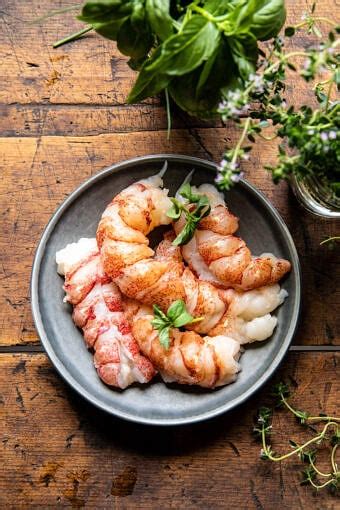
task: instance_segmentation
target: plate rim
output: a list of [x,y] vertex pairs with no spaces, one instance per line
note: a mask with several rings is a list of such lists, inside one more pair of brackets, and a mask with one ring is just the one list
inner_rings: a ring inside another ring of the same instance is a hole
[[109,175],[140,163],[171,161],[203,166],[211,170],[217,170],[217,165],[211,161],[187,155],[173,154],[153,154],[133,158],[119,162],[104,168],[84,181],[71,192],[55,210],[43,231],[37,246],[33,260],[30,284],[31,307],[34,324],[42,345],[50,361],[64,381],[70,385],[78,394],[97,408],[114,416],[132,422],[146,425],[169,426],[187,425],[210,419],[232,410],[243,403],[260,389],[273,375],[283,360],[288,351],[297,328],[301,307],[301,269],[298,254],[292,237],[285,223],[279,213],[262,192],[244,179],[240,180],[239,185],[245,188],[256,196],[264,206],[268,207],[282,230],[285,238],[293,255],[292,265],[294,269],[295,291],[293,312],[288,330],[278,351],[263,374],[246,392],[216,408],[196,415],[182,418],[148,418],[128,413],[114,408],[93,395],[76,380],[58,357],[53,348],[53,344],[46,333],[40,311],[39,298],[39,277],[41,264],[48,240],[60,218],[70,205],[86,190],[94,184]]

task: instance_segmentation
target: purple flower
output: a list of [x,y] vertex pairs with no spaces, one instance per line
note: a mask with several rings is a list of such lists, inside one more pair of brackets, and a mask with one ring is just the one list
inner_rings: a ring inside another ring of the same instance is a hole
[[243,177],[244,176],[244,172],[239,172],[241,173],[235,173],[230,177],[232,178],[230,178],[232,182],[236,183],[240,181]]

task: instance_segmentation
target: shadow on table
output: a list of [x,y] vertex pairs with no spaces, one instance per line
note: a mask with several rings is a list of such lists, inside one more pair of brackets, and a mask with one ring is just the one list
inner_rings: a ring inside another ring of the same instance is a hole
[[[74,411],[78,415],[79,427],[83,433],[86,444],[94,448],[104,448],[111,447],[143,455],[186,455],[212,445],[223,437],[237,436],[240,424],[248,426],[250,434],[252,427],[252,419],[260,400],[259,395],[264,392],[262,390],[245,403],[234,410],[212,419],[190,425],[174,426],[154,426],[138,424],[113,417],[91,405],[82,399],[72,390],[68,388],[69,402]],[[235,454],[239,455],[236,446],[230,444]]]

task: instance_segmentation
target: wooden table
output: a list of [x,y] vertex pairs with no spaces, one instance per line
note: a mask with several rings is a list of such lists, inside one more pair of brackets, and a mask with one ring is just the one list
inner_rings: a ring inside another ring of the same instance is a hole
[[[54,1],[2,0],[0,10],[2,21],[0,59],[2,66],[0,90],[1,116],[0,242],[1,270],[0,393],[2,457],[0,468],[0,508],[7,508],[190,508],[293,509],[301,508],[336,509],[338,501],[326,492],[316,495],[310,489],[299,485],[299,462],[294,460],[281,465],[270,465],[259,460],[259,446],[251,436],[252,418],[256,408],[269,394],[271,384],[236,411],[196,426],[166,429],[148,428],[109,418],[87,404],[65,385],[55,372],[41,347],[31,319],[28,286],[34,250],[44,227],[56,207],[81,182],[107,165],[135,156],[165,152],[188,154],[218,161],[226,144],[231,144],[238,134],[231,127],[205,123],[176,114],[170,141],[166,138],[165,110],[157,99],[133,106],[126,105],[125,98],[135,77],[113,43],[92,34],[75,43],[53,50],[52,42],[80,28],[70,12],[63,17],[49,19],[42,26],[29,24],[30,20],[54,8],[72,4],[72,0]],[[275,146],[258,144],[246,169],[248,178],[271,199],[288,224],[300,256],[304,282],[303,310],[299,330],[292,348],[277,376],[291,382],[296,390],[295,400],[310,411],[335,413],[339,390],[339,329],[338,254],[318,245],[325,236],[340,232],[334,223],[313,217],[299,207],[286,184],[274,185],[261,166],[275,159]],[[298,437],[293,424],[288,426],[284,413],[277,418],[276,449],[284,448],[288,434]],[[288,92],[291,100],[298,102],[311,98],[306,88],[292,79]],[[299,20],[305,6],[304,0],[288,0],[289,21]],[[333,0],[318,1],[318,12],[334,16],[340,9]],[[307,40],[299,35],[296,43],[302,46]]]

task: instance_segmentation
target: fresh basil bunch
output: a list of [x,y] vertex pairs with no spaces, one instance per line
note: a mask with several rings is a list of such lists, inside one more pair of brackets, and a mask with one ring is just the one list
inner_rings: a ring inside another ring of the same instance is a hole
[[166,89],[176,103],[184,110],[190,113],[205,117],[215,114],[217,106],[227,91],[246,80],[250,73],[255,72],[258,55],[257,42],[271,38],[279,32],[285,20],[284,0],[206,0],[189,2],[185,1],[155,0],[99,0],[85,2],[79,19],[90,24],[100,35],[117,41],[118,50],[130,57],[129,66],[140,72],[128,98],[128,102],[134,103],[155,95]]

